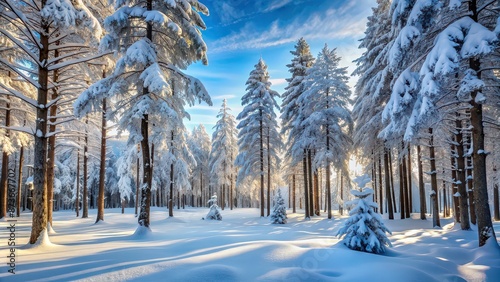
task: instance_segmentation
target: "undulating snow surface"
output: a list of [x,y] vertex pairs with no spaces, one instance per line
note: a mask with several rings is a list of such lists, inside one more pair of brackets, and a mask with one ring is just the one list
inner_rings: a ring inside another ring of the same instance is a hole
[[[126,214],[122,215],[119,209],[106,210],[105,221],[94,225],[96,210],[91,210],[88,219],[75,218],[75,212],[63,211],[54,213],[54,233],[50,234],[50,240],[31,248],[19,247],[16,251],[16,274],[9,274],[4,262],[1,267],[0,281],[67,281],[71,280],[96,281],[311,281],[500,281],[500,250],[494,246],[477,248],[477,231],[462,231],[455,227],[451,218],[442,220],[443,229],[432,229],[430,220],[409,219],[391,221],[384,219],[384,224],[394,233],[389,238],[394,246],[384,256],[354,251],[347,248],[334,236],[347,218],[336,215],[331,221],[323,216],[304,221],[302,213],[294,214],[288,209],[288,223],[284,225],[272,225],[267,218],[259,218],[259,209],[239,209],[222,211],[223,221],[201,220],[207,214],[208,208],[194,208],[174,210],[175,217],[169,218],[165,209],[153,208],[151,232],[143,236],[133,235],[138,225],[131,209],[126,209]],[[31,214],[25,213],[16,225],[16,245],[25,246],[28,241],[30,233]],[[1,255],[7,254],[6,239],[2,234]],[[495,223],[496,236],[500,238],[500,223]]]

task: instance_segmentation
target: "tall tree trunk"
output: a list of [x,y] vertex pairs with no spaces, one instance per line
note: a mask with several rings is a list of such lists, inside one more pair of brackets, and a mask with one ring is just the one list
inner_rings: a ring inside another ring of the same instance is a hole
[[[411,157],[411,144],[408,144],[408,152],[407,157],[408,165],[407,163],[408,179],[407,193],[408,195],[408,209],[409,213],[412,213],[413,211],[413,201],[412,182],[412,167],[411,162],[412,164]],[[410,215],[408,214],[407,214],[408,216]]]
[[[56,136],[55,136],[57,116],[58,104],[54,103],[49,110],[49,134],[52,135],[48,138],[47,159],[47,169],[46,173],[47,183],[47,206],[47,212],[48,222],[52,228],[52,219],[54,196],[54,178],[55,154]],[[52,82],[57,84],[59,80],[59,74],[58,70],[54,70],[52,76]],[[56,86],[52,90],[51,100],[55,100],[59,97]],[[59,57],[59,51],[56,49],[54,52],[54,56],[55,58]],[[59,63],[59,60],[56,60],[55,63]],[[55,45],[59,45],[57,41]]]
[[[2,167],[0,181],[0,218],[7,217],[7,213],[8,183],[8,174],[9,156],[7,152],[3,150],[2,155]],[[8,100],[6,104],[5,119],[5,126],[7,129],[10,125],[10,116],[11,112],[10,107],[10,103]],[[10,130],[6,129],[6,137],[8,138],[10,134]]]
[[307,152],[304,148],[304,154],[302,162],[303,166],[303,170],[304,190],[304,203],[305,217],[306,219],[310,219],[309,208],[309,198],[308,183],[307,170],[308,172],[307,165]]
[[405,219],[405,200],[404,202],[405,196],[404,190],[403,167],[404,159],[402,158],[400,158],[401,162],[399,164],[399,193],[400,207],[399,205],[400,217],[401,219]]
[[259,118],[260,116],[259,125],[259,129],[260,155],[260,207],[261,217],[264,217],[264,207],[265,203],[264,198],[264,158],[263,137],[263,116],[262,109],[259,109]]
[[[383,212],[383,194],[382,175],[382,160],[380,154],[378,154],[378,171],[379,175],[378,179],[379,185],[378,183],[379,191],[379,213],[382,214],[383,214],[384,210]],[[376,167],[376,165],[374,162],[374,167]],[[389,204],[391,204],[390,201]],[[387,199],[386,200],[387,202]]]
[[222,197],[221,195],[221,209],[224,210],[225,204],[225,184],[222,184],[221,191],[222,189],[221,193]]
[[343,172],[341,172],[340,175],[340,193],[341,205],[340,214],[343,215],[343,210],[344,200],[344,196],[343,198],[344,194],[343,183],[344,183],[343,178]]
[[[135,204],[135,215],[138,216],[138,209],[139,197],[140,191],[139,193],[140,185],[140,161],[139,157],[137,157],[136,166],[136,185]],[[138,143],[138,154],[140,151],[140,146]]]
[[466,158],[466,178],[468,199],[469,201],[470,217],[471,223],[475,225],[477,217],[476,214],[474,195],[474,189],[472,175],[473,172],[472,167],[473,166],[472,159],[473,158],[470,157]]
[[331,179],[330,172],[330,164],[331,163],[327,162],[326,169],[326,196],[327,194],[326,204],[328,212],[328,219],[331,219],[332,217],[331,196],[331,186],[330,177]]
[[21,187],[23,186],[22,181],[23,172],[24,156],[24,146],[21,146],[20,151],[19,159],[18,174],[18,179],[17,183],[18,185],[17,190],[16,209],[16,216],[20,218],[21,200],[22,195],[21,192]]
[[293,174],[292,177],[292,203],[293,213],[296,213],[296,181],[295,174]]
[[[97,214],[96,223],[100,221],[104,221],[104,192],[105,188],[106,154],[106,136],[107,132],[106,123],[106,110],[107,112],[106,103],[106,98],[104,98],[102,102],[101,130],[100,159],[99,181],[99,185],[97,210]],[[105,73],[103,70],[103,78],[105,77]]]
[[391,192],[390,190],[392,197],[393,211],[396,212],[397,208],[396,202],[395,191],[394,182],[394,178],[392,162],[392,149],[389,149],[388,155],[389,159],[390,178],[390,186]]
[[433,130],[434,129],[430,128],[429,129],[430,138],[429,143],[430,168],[432,193],[431,198],[432,198],[433,218],[433,227],[441,227],[440,223],[439,210],[439,203],[437,183],[437,175],[435,159],[435,154]]
[[405,210],[404,208],[405,218],[410,218],[409,199],[408,201],[409,196],[408,189],[408,175],[406,163],[406,158],[403,153],[402,162],[403,184],[404,190],[404,204]]
[[203,206],[204,201],[202,200],[204,200],[203,193],[203,169],[201,165],[200,168],[201,166],[200,173],[200,202],[201,200],[200,206]]
[[388,215],[390,220],[394,220],[394,211],[392,203],[392,197],[390,183],[390,174],[389,169],[391,165],[390,163],[389,156],[390,156],[388,148],[384,148],[384,169],[385,183],[386,197],[388,205]]
[[418,165],[419,185],[419,190],[420,210],[420,219],[422,220],[426,220],[426,213],[427,209],[426,204],[425,189],[423,175],[423,165],[421,157],[421,149],[420,145],[417,145],[417,159]]
[[317,168],[314,172],[314,186],[315,204],[315,214],[316,216],[320,216],[320,205],[319,186],[319,182],[318,171]]
[[[29,243],[34,245],[47,227],[47,183],[46,176],[47,164],[46,160],[47,156],[47,139],[46,135],[47,131],[48,108],[46,107],[48,99],[48,82],[49,72],[47,64],[40,64],[38,67],[38,80],[39,86],[37,96],[36,120],[34,140],[34,163],[33,186],[34,186],[33,199],[32,228]],[[39,35],[39,42],[41,47],[39,50],[39,62],[46,62],[49,58],[49,30],[50,22],[46,19],[42,17],[41,28],[41,32]],[[41,9],[45,8],[46,1],[42,0]]]
[[[476,102],[476,97],[479,91],[477,90],[471,93],[470,106],[471,104],[470,112],[471,114],[470,119],[472,127],[473,161],[473,174],[474,200],[478,231],[479,241],[479,246],[484,246],[489,239],[496,243],[496,238],[492,223],[491,215],[489,206],[486,167],[486,154],[484,144],[484,130],[483,119],[482,104]],[[469,58],[469,67],[473,70],[477,72],[478,79],[481,79],[481,66],[479,58]],[[471,16],[474,21],[478,22],[478,13],[477,0],[473,0],[469,2],[469,10],[472,14]]]
[[86,119],[86,125],[84,141],[83,165],[83,197],[82,218],[88,218],[88,134],[87,130],[88,124],[88,116]]
[[314,214],[314,201],[313,182],[312,160],[312,154],[311,150],[308,150],[308,175],[309,195],[309,213],[312,217]]
[[[174,174],[174,166],[173,161],[170,166],[170,178],[169,195],[169,199],[168,203],[169,209],[169,217],[173,217],[173,188],[174,180],[173,182]],[[174,153],[173,151],[174,131],[171,131],[171,146],[172,154]]]
[[[456,154],[456,146],[453,144],[451,144],[451,150],[452,154],[450,158],[452,171],[451,170],[452,178],[452,190],[453,206],[454,218],[455,222],[459,223],[460,221],[459,196],[458,198],[457,171],[457,167],[455,159],[454,154]],[[456,138],[454,137],[453,139],[455,143],[456,142]]]
[[[79,203],[80,199],[79,197],[80,195],[80,149],[77,149],[77,155],[76,174],[76,194],[75,205],[76,217],[79,217],[79,213],[80,207]],[[78,143],[80,143],[79,137],[78,139]]]
[[[141,148],[143,164],[143,174],[141,192],[141,201],[140,212],[138,218],[138,225],[149,229],[150,221],[151,188],[150,183],[151,183],[152,171],[150,154],[149,139],[148,114],[144,114],[141,120],[141,133],[142,139],[140,143],[141,144]],[[148,21],[146,28],[146,37],[151,41],[153,41],[152,32],[152,23]],[[148,11],[152,11],[152,0],[147,0],[146,6]],[[148,88],[143,88],[143,95],[148,95],[149,93]]]
[[500,214],[499,195],[499,188],[497,174],[497,170],[496,166],[493,167],[494,179],[493,195],[494,199],[494,220],[496,221],[500,221]]
[[230,189],[229,194],[230,200],[229,198],[230,206],[230,210],[233,210],[233,176],[231,173],[230,178]]
[[459,204],[460,216],[460,224],[462,230],[470,230],[469,211],[468,202],[468,196],[466,188],[466,182],[467,182],[465,173],[466,169],[466,164],[464,146],[463,133],[463,128],[459,112],[456,115],[455,123],[456,131],[455,135],[456,147],[456,158],[457,168],[456,173],[458,182],[457,186],[457,190],[459,194],[458,200]]
[[271,181],[271,165],[270,146],[270,129],[268,126],[267,131],[267,176],[268,174],[267,183],[267,215],[269,218],[270,214],[270,201]]
[[[373,196],[373,201],[376,203],[380,203],[380,201],[378,201],[378,194],[376,172],[376,164],[374,152],[372,149],[371,153],[372,157],[371,174],[371,178],[372,186],[374,191]],[[380,206],[379,208],[375,208],[375,211],[382,214],[384,212],[379,210],[381,210]]]

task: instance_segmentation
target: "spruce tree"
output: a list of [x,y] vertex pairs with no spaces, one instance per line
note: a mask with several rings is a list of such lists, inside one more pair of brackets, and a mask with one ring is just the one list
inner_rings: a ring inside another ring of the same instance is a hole
[[270,220],[272,224],[286,224],[287,222],[287,214],[286,209],[285,202],[281,194],[281,190],[279,188],[275,197],[275,204],[273,208],[273,212],[271,213]]

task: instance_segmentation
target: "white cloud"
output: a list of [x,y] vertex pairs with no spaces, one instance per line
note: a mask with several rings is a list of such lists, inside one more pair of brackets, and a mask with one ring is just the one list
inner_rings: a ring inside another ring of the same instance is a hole
[[220,100],[222,101],[224,99],[230,100],[231,99],[236,98],[236,95],[232,94],[228,94],[226,95],[220,95],[214,96],[213,95],[212,100]]
[[274,86],[286,84],[287,82],[285,78],[277,78],[273,79],[269,79],[269,80],[272,84]]
[[348,1],[342,6],[336,9],[329,9],[324,11],[313,13],[306,19],[296,19],[288,25],[282,25],[276,19],[266,31],[258,30],[255,25],[249,22],[237,33],[233,33],[218,40],[211,44],[210,48],[214,53],[221,52],[245,49],[254,49],[270,47],[295,42],[298,38],[303,37],[307,40],[319,39],[330,40],[334,38],[338,39],[349,38],[361,38],[365,30],[367,18],[371,12],[370,5],[373,1],[364,0],[362,4],[360,1]]

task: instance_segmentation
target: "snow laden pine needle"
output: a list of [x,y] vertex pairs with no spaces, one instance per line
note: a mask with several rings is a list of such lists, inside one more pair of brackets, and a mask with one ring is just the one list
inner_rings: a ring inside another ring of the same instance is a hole
[[281,194],[281,190],[279,188],[275,197],[275,204],[273,208],[273,211],[270,217],[271,223],[274,224],[283,224],[287,223],[287,215],[286,211],[285,202]]
[[222,220],[222,217],[219,211],[219,208],[217,204],[217,195],[213,195],[209,201],[208,202],[210,205],[211,203],[210,209],[206,217],[207,220]]
[[349,248],[354,250],[379,254],[385,252],[387,246],[392,246],[385,233],[393,234],[385,227],[382,221],[382,217],[373,210],[378,206],[372,199],[373,189],[364,186],[369,182],[369,177],[365,175],[356,178],[355,180],[360,188],[360,191],[356,190],[351,190],[351,194],[358,198],[348,203],[354,207],[350,212],[350,217],[346,221],[344,226],[338,231],[337,236],[343,236],[343,243]]

